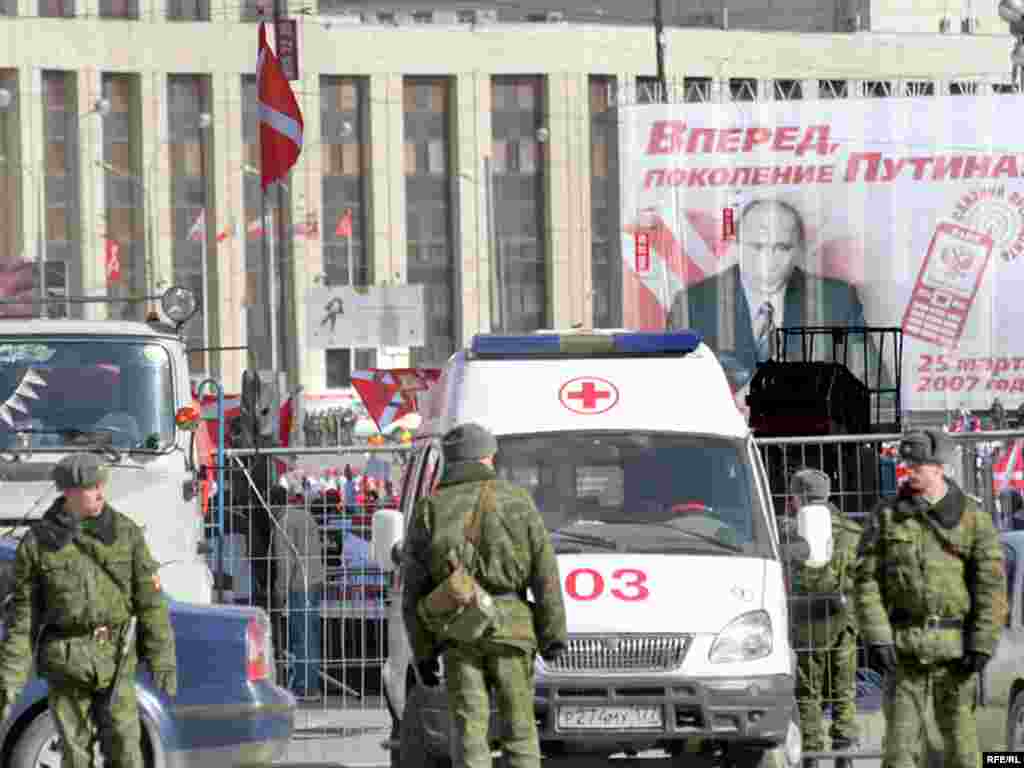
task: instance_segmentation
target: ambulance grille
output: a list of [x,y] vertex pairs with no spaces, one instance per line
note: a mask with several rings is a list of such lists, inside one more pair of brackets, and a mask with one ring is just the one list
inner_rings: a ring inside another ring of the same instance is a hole
[[570,635],[566,651],[553,663],[545,663],[550,671],[563,673],[592,672],[626,673],[637,672],[661,672],[675,670],[682,664],[691,640],[690,635],[674,634],[632,634],[628,635]]

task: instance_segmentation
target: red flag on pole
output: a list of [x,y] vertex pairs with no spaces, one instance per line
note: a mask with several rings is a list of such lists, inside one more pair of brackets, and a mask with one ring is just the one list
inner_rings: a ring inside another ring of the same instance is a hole
[[339,237],[352,237],[352,209],[349,207],[339,219],[336,225],[335,234]]
[[351,379],[352,385],[362,400],[369,414],[381,431],[386,430],[392,423],[417,410],[418,406],[416,392],[424,392],[440,378],[441,370],[430,368],[418,368],[416,369],[366,369],[352,372]]
[[260,151],[261,155],[261,186],[265,190],[267,186],[284,177],[297,160],[302,149],[304,125],[300,109],[290,85],[283,73],[279,62],[267,41],[264,22],[260,22],[259,29],[257,76]]
[[107,282],[109,284],[119,283],[121,279],[120,245],[117,240],[107,237],[105,240],[105,263]]

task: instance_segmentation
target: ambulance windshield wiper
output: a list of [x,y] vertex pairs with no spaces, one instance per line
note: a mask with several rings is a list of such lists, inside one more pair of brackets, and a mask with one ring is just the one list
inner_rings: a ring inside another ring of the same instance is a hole
[[744,551],[742,546],[732,542],[724,540],[716,536],[700,533],[665,523],[645,523],[635,525],[646,527],[653,527],[670,530],[677,534],[702,541],[732,552],[741,553]]
[[560,529],[552,532],[552,537],[556,539],[554,543],[557,550],[559,543],[587,546],[615,551],[619,549],[619,543],[613,540],[605,537]]

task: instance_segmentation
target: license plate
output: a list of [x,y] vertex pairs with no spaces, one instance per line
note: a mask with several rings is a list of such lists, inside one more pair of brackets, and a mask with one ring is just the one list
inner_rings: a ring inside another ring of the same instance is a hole
[[561,706],[557,713],[557,729],[562,730],[598,730],[659,729],[663,727],[663,711],[661,706]]

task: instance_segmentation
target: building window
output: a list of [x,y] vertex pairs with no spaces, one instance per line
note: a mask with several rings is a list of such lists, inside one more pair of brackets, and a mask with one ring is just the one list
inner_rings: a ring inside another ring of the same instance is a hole
[[117,267],[107,260],[107,288],[109,297],[125,300],[111,304],[110,313],[113,318],[142,320],[143,303],[139,299],[146,294],[147,260],[149,255],[148,240],[154,235],[150,219],[154,212],[149,191],[153,179],[147,178],[152,168],[143,166],[141,155],[139,83],[137,75],[103,73],[102,78],[102,94],[111,104],[111,112],[102,118],[104,195],[105,199],[105,237],[118,252]]
[[403,85],[407,222],[407,283],[424,285],[426,321],[426,346],[410,350],[413,366],[442,365],[455,350],[456,335],[455,331],[456,277],[452,239],[449,110],[452,84],[448,78],[406,78]]
[[39,16],[44,17],[71,18],[75,16],[75,0],[39,0],[38,8]]
[[925,81],[910,81],[905,84],[905,95],[910,97],[931,96],[935,96],[935,85],[934,81],[923,80]]
[[[196,297],[199,310],[186,324],[183,330],[188,348],[211,347],[209,334],[208,267],[208,252],[211,236],[210,228],[216,229],[216,222],[211,222],[211,211],[208,173],[210,129],[203,124],[201,115],[210,115],[210,84],[207,75],[171,75],[167,79],[167,107],[170,163],[170,200],[173,235],[172,244],[172,283],[190,289]],[[190,370],[196,373],[209,372],[208,356],[204,351],[190,353]]]
[[622,262],[619,254],[617,185],[618,177],[618,127],[610,97],[616,86],[616,78],[609,76],[591,76],[589,83],[591,166],[591,271],[592,319],[594,327],[622,327]]
[[138,0],[100,0],[99,7],[99,14],[101,18],[109,18],[137,20],[139,17],[139,9]]
[[345,348],[341,349],[329,349],[325,351],[326,363],[326,386],[330,389],[350,388],[352,372],[356,370],[363,370],[376,367],[376,349],[355,349],[355,361],[352,360],[352,350]]
[[774,96],[776,100],[799,100],[803,98],[803,90],[801,80],[785,79],[774,80]]
[[[322,76],[320,84],[321,106],[322,198],[324,202],[323,277],[329,284],[350,285],[370,285],[372,277],[365,233],[368,154],[368,82],[366,78],[333,76]],[[350,259],[355,273],[354,277],[348,273]]]
[[167,0],[167,19],[172,20],[195,21],[210,21],[210,0]]
[[241,21],[246,22],[271,21],[273,16],[273,0],[242,0],[240,8],[241,12]]
[[819,81],[819,99],[842,99],[848,97],[848,80],[827,79]]
[[536,76],[500,76],[492,79],[492,118],[493,140],[491,171],[493,203],[497,234],[497,257],[499,288],[498,325],[504,332],[529,332],[545,326],[547,315],[547,293],[544,212],[544,145],[537,139],[537,129],[544,124],[544,93],[543,78]]
[[893,96],[893,85],[892,81],[864,81],[863,86],[863,93],[865,97],[874,98],[884,98]]
[[662,90],[657,77],[649,76],[637,76],[635,82],[637,104],[649,104],[660,103],[663,101],[661,92]]
[[751,78],[732,78],[729,82],[730,93],[732,101],[737,102],[756,101],[758,93],[758,80]]
[[[38,288],[51,299],[69,296],[69,285],[81,286],[83,282],[81,250],[79,182],[78,107],[76,95],[77,76],[71,72],[45,70],[42,74],[44,135],[46,141],[43,216],[42,222],[45,270],[36,277],[46,276],[46,283]],[[70,307],[60,303],[46,305],[49,317],[66,317],[70,313],[76,317],[82,317],[81,305]]]
[[712,97],[712,79],[705,77],[689,77],[684,80],[685,86],[684,98],[687,103],[707,103],[711,101]]

